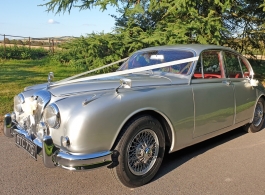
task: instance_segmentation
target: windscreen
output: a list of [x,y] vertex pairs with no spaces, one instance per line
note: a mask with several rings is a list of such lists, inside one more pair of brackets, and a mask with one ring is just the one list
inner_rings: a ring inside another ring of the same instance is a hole
[[[194,54],[192,52],[185,50],[151,50],[153,51],[148,51],[138,52],[134,54],[125,62],[124,62],[118,70],[121,71],[121,70],[125,70],[143,67],[174,61],[180,60],[188,58],[194,57]],[[178,64],[170,66],[154,69],[151,71],[164,72],[178,74],[189,74],[192,62],[188,62],[186,63]]]

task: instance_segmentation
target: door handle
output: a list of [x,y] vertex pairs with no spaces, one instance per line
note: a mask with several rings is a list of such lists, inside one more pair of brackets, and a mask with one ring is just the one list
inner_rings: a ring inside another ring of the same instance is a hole
[[230,86],[232,82],[228,80],[226,80],[224,81],[221,82],[225,84],[228,86]]

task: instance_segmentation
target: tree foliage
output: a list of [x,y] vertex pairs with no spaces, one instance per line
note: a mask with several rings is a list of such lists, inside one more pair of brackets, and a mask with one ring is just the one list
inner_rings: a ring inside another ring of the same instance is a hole
[[46,11],[50,12],[61,13],[61,12],[64,13],[68,11],[70,14],[71,9],[74,7],[78,8],[81,10],[90,9],[94,7],[101,7],[99,8],[103,11],[106,10],[107,6],[109,5],[114,6],[118,6],[118,0],[50,0],[50,1],[46,3],[41,5],[42,6],[46,6],[47,8],[48,9]]
[[77,68],[88,69],[93,69],[99,66],[124,58],[124,56],[129,54],[124,50],[123,43],[121,35],[106,34],[100,33],[102,34],[96,34],[92,33],[86,37],[82,37],[75,39],[73,39],[61,45],[62,50],[55,53],[53,58],[60,61],[62,63],[68,64]]
[[244,53],[250,53],[264,48],[265,24],[265,0],[258,0],[254,1],[248,0],[51,0],[45,4],[47,11],[51,11],[56,13],[69,12],[75,7],[81,10],[90,9],[97,6],[103,11],[107,9],[107,6],[115,6],[117,9],[117,13],[112,15],[115,19],[115,31],[111,34],[93,34],[86,37],[82,37],[67,44],[63,47],[68,48],[69,56],[75,56],[75,62],[79,59],[88,66],[91,64],[97,65],[112,61],[125,56],[138,49],[151,46],[184,43],[195,43],[225,45]]

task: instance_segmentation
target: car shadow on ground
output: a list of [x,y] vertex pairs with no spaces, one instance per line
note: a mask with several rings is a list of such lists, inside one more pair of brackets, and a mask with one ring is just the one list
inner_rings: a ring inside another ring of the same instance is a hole
[[156,180],[162,177],[177,168],[183,164],[196,157],[215,147],[223,144],[239,137],[246,134],[242,127],[241,127],[213,138],[210,139],[186,148],[180,150],[170,154],[165,154],[161,167],[157,174],[151,182]]

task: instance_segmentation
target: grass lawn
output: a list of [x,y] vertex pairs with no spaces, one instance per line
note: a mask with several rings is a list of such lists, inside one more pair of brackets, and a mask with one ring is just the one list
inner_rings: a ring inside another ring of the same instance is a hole
[[54,72],[54,80],[56,81],[79,73],[81,72],[72,67],[60,65],[55,63],[55,64],[46,59],[38,60],[6,60],[4,61],[0,59],[0,89],[1,87],[0,94],[0,121],[3,121],[4,114],[9,113],[13,110],[13,97],[17,94],[23,91],[24,87],[42,83],[47,82],[47,77],[49,72]]
[[[82,72],[72,67],[61,65],[57,63],[53,63],[46,59],[38,60],[7,60],[5,61],[0,59],[0,112],[0,121],[3,121],[4,114],[11,112],[13,109],[13,97],[20,92],[23,91],[24,87],[29,86],[36,84],[47,82],[47,76],[50,71],[54,72],[54,80],[56,81]],[[265,84],[265,62],[258,61],[252,63],[255,73],[255,77]]]

